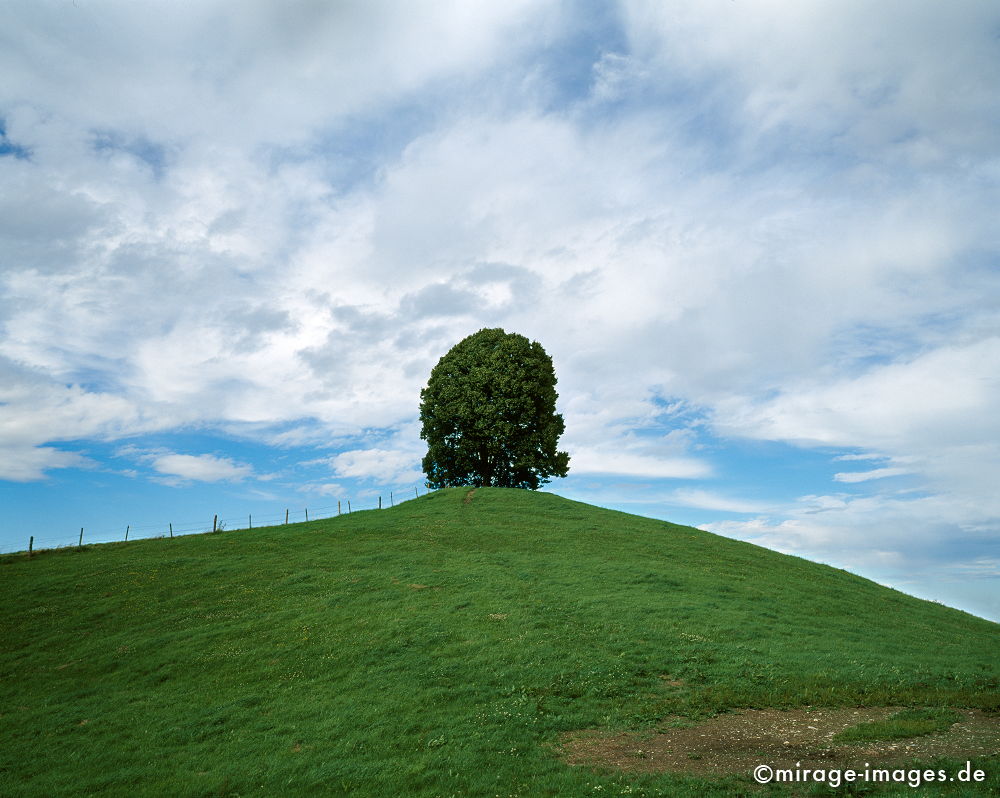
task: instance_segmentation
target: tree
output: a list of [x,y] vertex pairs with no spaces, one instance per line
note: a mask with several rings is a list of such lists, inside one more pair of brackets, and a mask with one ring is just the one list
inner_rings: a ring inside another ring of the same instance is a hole
[[565,427],[562,416],[555,412],[556,379],[552,361],[541,345],[520,335],[497,328],[482,330],[463,339],[439,360],[420,396],[421,436],[429,445],[422,464],[431,488],[459,485],[510,487],[536,489],[554,476],[566,477],[570,456],[557,450],[558,439]]

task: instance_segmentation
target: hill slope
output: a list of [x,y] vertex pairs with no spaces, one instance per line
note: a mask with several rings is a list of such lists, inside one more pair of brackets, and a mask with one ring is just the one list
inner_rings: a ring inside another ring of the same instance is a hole
[[816,705],[945,705],[998,709],[1000,626],[955,610],[909,597],[842,571],[688,528],[600,509],[545,494],[496,489],[448,489],[384,510],[276,528],[144,541],[0,558],[0,794],[243,795],[583,795],[599,787],[654,795],[664,790],[724,794],[729,787],[668,776],[601,775],[565,766],[549,748],[562,732],[588,727],[646,728],[668,714],[698,717],[729,708]]

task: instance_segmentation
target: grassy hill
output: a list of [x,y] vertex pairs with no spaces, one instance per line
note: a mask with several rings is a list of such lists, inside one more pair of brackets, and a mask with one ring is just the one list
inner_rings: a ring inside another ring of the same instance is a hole
[[500,489],[448,489],[388,509],[287,526],[0,557],[0,794],[7,796],[108,795],[150,796],[349,795],[413,796],[660,795],[758,794],[745,777],[711,781],[666,774],[632,775],[569,767],[552,751],[562,732],[587,728],[653,729],[666,716],[704,717],[733,708],[806,706],[951,706],[1000,710],[1000,625],[905,595],[845,572],[690,528],[587,506],[551,495]]

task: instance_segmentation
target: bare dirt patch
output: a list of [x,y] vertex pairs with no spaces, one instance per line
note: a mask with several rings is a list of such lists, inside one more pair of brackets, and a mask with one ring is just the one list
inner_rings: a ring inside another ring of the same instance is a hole
[[471,502],[475,493],[477,489],[473,488],[468,491],[465,495],[463,499],[463,504],[467,505]]
[[798,710],[747,710],[724,714],[688,727],[664,726],[648,733],[616,733],[588,730],[567,734],[560,743],[560,754],[567,764],[651,773],[667,771],[703,775],[749,774],[759,763],[786,768],[801,763],[802,767],[863,769],[867,761],[879,767],[938,756],[964,758],[1000,755],[1000,717],[975,710],[957,710],[963,718],[945,731],[920,737],[860,744],[832,744],[832,738],[841,731],[861,723],[885,719],[902,708],[895,707],[868,708],[810,708]]

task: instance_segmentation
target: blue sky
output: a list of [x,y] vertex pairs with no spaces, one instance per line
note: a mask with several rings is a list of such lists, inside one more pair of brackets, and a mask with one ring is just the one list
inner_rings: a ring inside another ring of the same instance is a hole
[[1000,197],[1000,10],[994,2],[697,2],[135,3],[78,1],[7,3],[0,48],[0,549],[73,543],[83,526],[88,541],[202,528],[217,514],[229,524],[335,512],[338,499],[362,507],[422,485],[417,401],[431,368],[454,343],[483,327],[501,326],[541,342],[554,359],[572,472],[546,489],[579,500],[681,522],[841,567],[912,593],[1000,620],[1000,230],[995,219]]

